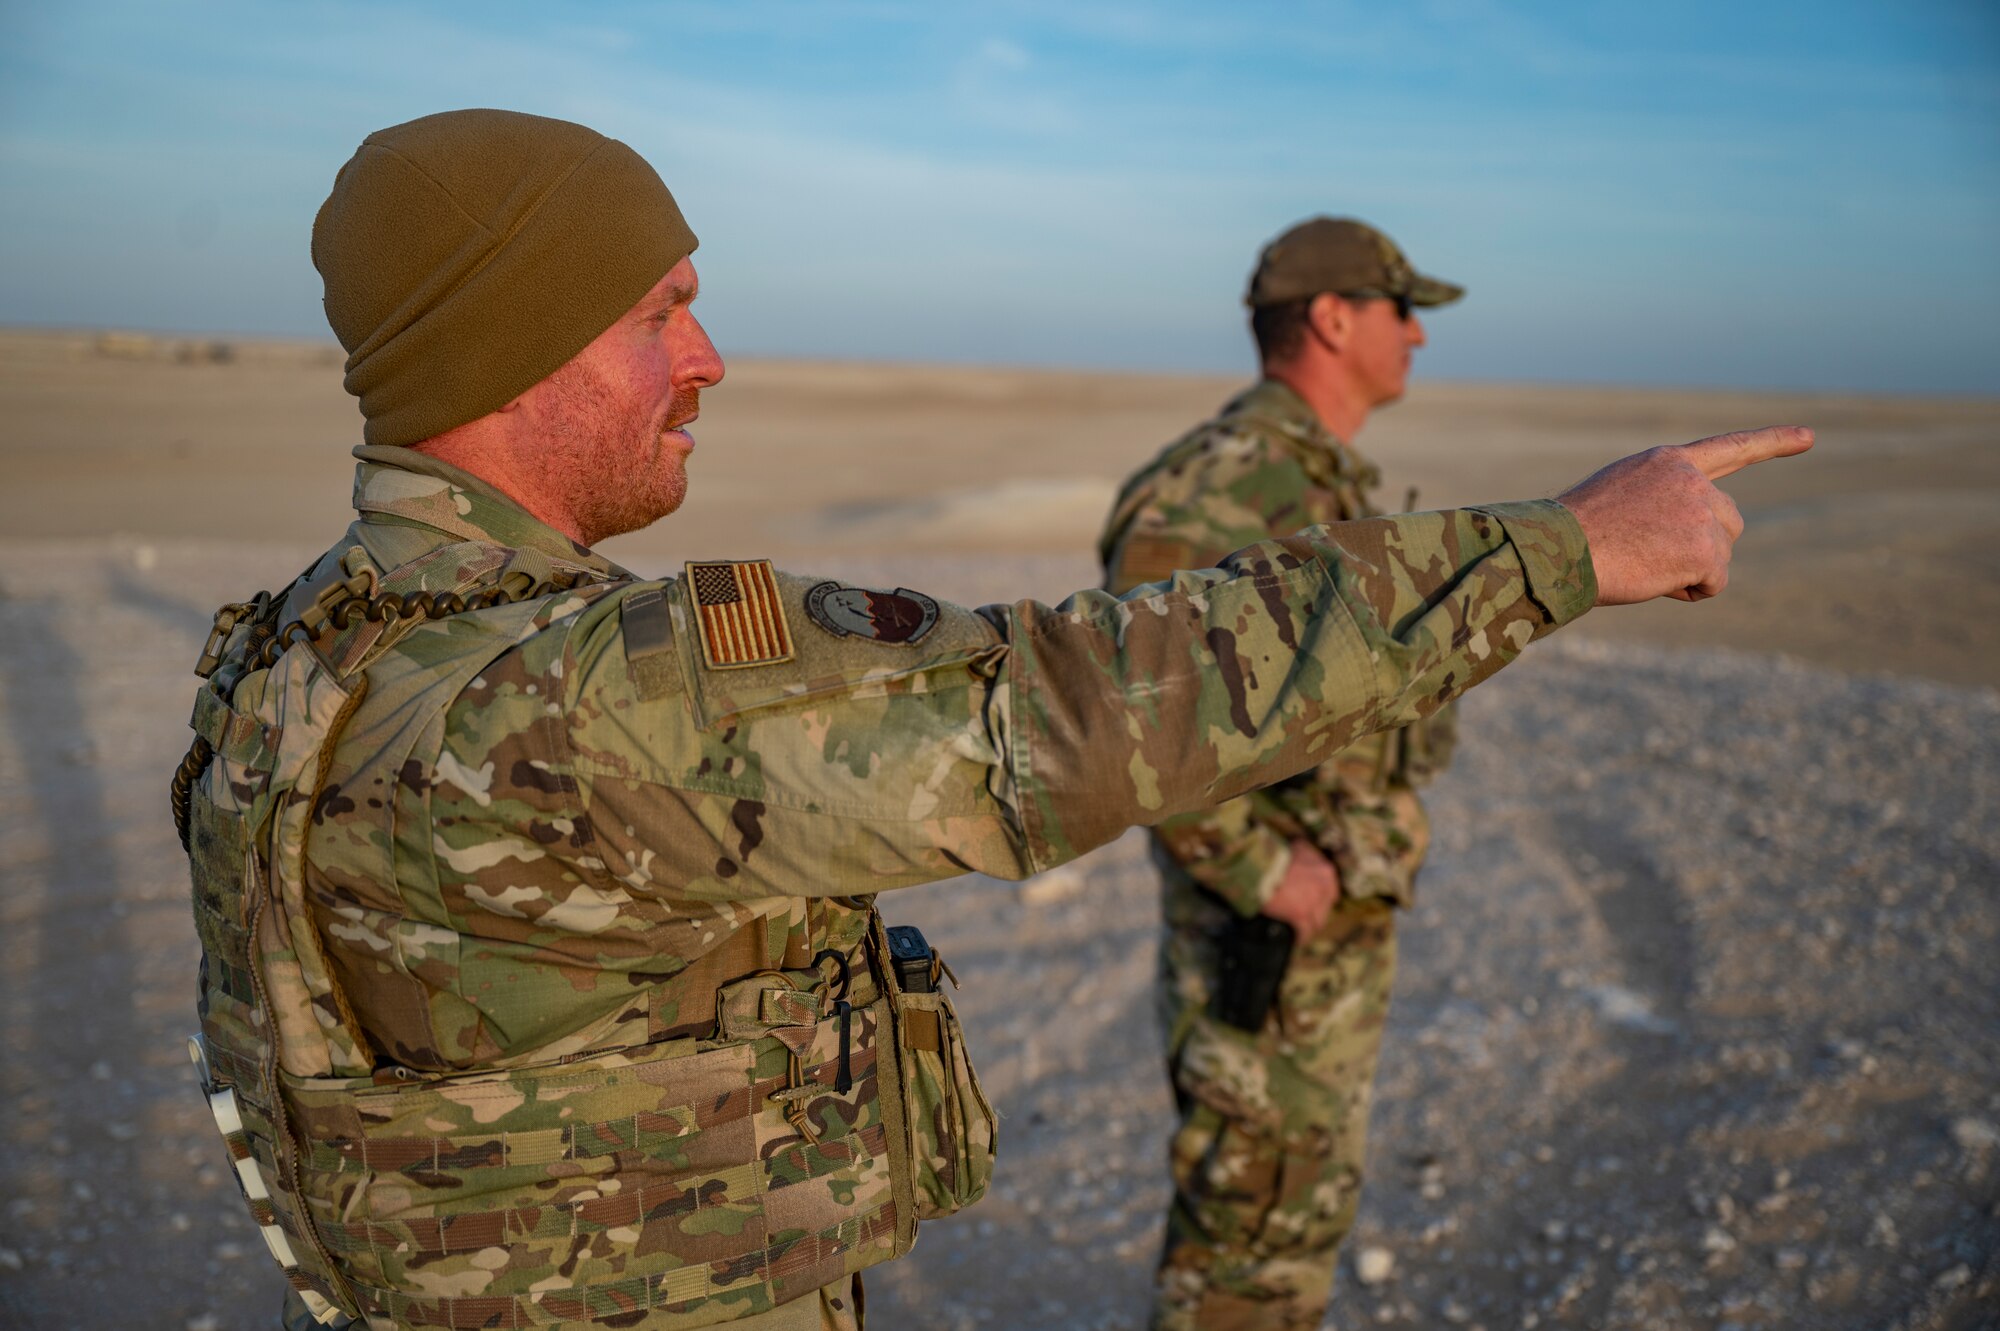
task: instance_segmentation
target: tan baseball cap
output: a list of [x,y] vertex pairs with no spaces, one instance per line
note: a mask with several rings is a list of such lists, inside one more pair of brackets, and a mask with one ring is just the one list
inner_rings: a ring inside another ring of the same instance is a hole
[[1412,306],[1433,307],[1456,301],[1464,295],[1463,287],[1417,273],[1399,247],[1385,234],[1358,219],[1319,216],[1295,225],[1264,246],[1246,292],[1245,304],[1254,307],[1277,304],[1329,292],[1346,295],[1372,295],[1390,298],[1406,297]]

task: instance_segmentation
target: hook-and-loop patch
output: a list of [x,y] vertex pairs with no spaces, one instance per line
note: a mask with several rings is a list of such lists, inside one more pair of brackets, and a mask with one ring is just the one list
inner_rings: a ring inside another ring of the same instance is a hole
[[709,668],[720,669],[767,665],[790,661],[796,654],[779,590],[770,560],[690,562],[685,567],[689,597],[695,608],[704,657]]

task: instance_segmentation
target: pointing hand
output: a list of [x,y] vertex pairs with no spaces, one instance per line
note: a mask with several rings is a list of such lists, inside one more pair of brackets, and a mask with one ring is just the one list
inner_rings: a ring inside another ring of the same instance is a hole
[[1663,595],[1690,602],[1714,596],[1726,586],[1733,545],[1745,527],[1737,505],[1712,482],[1755,463],[1802,453],[1813,445],[1813,432],[1806,427],[1784,426],[1720,435],[1683,445],[1657,447],[1610,464],[1557,497],[1577,516],[1590,545],[1599,588],[1597,605],[1631,604]]

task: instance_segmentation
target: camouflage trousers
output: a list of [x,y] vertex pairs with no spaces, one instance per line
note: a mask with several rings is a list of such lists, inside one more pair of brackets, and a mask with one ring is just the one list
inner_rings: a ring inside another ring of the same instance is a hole
[[1160,995],[1170,1071],[1180,1116],[1169,1159],[1175,1188],[1155,1291],[1152,1326],[1159,1331],[1307,1330],[1320,1327],[1331,1292],[1338,1246],[1352,1226],[1358,1208],[1372,1085],[1395,968],[1394,905],[1378,898],[1339,901],[1322,931],[1296,944],[1275,1005],[1261,1032],[1250,1033],[1216,1021],[1206,1010],[1216,974],[1216,938],[1229,910],[1168,865]]
[[[773,1310],[726,1324],[735,1331],[860,1331],[864,1328],[862,1281],[859,1272],[848,1279],[821,1287],[817,1294],[798,1298]],[[330,1329],[314,1321],[295,1292],[287,1291],[281,1317],[281,1331],[343,1331],[364,1325],[340,1316]]]

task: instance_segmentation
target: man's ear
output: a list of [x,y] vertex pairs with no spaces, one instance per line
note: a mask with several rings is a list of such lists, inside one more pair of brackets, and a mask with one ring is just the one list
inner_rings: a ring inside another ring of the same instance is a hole
[[1344,351],[1352,326],[1352,305],[1336,293],[1324,292],[1315,296],[1308,305],[1306,321],[1308,332],[1330,351],[1337,353]]

